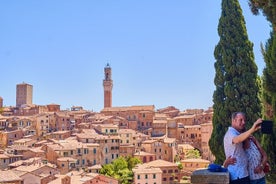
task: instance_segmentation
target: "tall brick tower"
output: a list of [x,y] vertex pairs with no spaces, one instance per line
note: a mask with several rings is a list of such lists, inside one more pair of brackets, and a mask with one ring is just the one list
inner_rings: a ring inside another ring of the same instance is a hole
[[0,108],[4,107],[3,106],[3,99],[0,95]]
[[24,83],[18,84],[16,86],[16,107],[20,107],[22,105],[27,104],[25,105],[30,105],[32,104],[33,92],[33,86],[29,84],[22,82]]
[[112,107],[112,93],[113,81],[111,77],[111,71],[112,71],[110,66],[108,62],[106,66],[104,69],[104,71],[105,77],[103,81],[104,93],[104,108],[108,107]]

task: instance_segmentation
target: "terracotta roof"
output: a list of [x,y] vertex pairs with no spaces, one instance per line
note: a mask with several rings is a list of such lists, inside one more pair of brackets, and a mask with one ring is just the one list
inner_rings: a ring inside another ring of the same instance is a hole
[[169,162],[164,160],[158,159],[160,160],[156,160],[146,163],[146,165],[156,167],[172,167],[177,166],[177,164],[172,162]]
[[11,158],[5,154],[0,154],[0,159],[4,159]]
[[155,109],[154,105],[147,105],[143,106],[134,106],[118,107],[111,107],[105,108],[101,111],[154,111],[154,107]]
[[70,132],[71,131],[55,131],[57,132],[52,132],[52,134],[62,134]]
[[156,123],[161,124],[167,124],[168,121],[167,120],[159,119],[154,119],[153,122],[153,124],[158,124]]
[[46,151],[41,150],[41,147],[33,147],[35,148],[30,148],[29,150],[36,153],[44,153]]
[[16,174],[16,173],[11,170],[7,170],[9,171],[0,171],[0,183],[17,181],[22,181],[22,179],[17,175]]
[[48,163],[46,164],[34,164],[27,166],[20,166],[13,169],[14,170],[29,172],[32,172],[43,167],[46,167],[55,168],[55,165]]
[[125,133],[129,133],[134,134],[137,132],[135,130],[131,129],[119,129],[118,132],[120,134]]
[[133,155],[138,156],[151,156],[156,154],[154,154],[142,151],[138,151],[140,152],[137,152]]
[[100,124],[97,126],[104,128],[118,128],[118,125],[110,124]]
[[162,173],[162,170],[159,168],[154,167],[150,166],[149,166],[146,164],[140,164],[136,165],[133,169],[133,172],[137,174],[141,174],[152,173],[156,174],[158,173]]
[[174,138],[165,138],[164,141],[164,143],[172,143],[176,142],[176,139]]
[[184,162],[188,162],[191,163],[189,162],[202,163],[210,163],[210,161],[208,160],[197,158],[199,159],[193,158],[195,159],[185,159],[180,161],[182,162],[186,163]]
[[201,128],[201,126],[199,125],[184,125],[184,128]]
[[145,144],[148,144],[156,142],[158,140],[146,140],[141,143]]
[[59,161],[64,161],[62,162],[66,161],[71,162],[75,162],[78,160],[71,157],[61,157],[56,159]]
[[192,145],[188,144],[178,144],[178,148],[187,149],[194,149],[194,147]]
[[191,114],[187,115],[183,115],[175,117],[174,119],[187,119],[196,117],[196,115],[195,114],[189,115]]

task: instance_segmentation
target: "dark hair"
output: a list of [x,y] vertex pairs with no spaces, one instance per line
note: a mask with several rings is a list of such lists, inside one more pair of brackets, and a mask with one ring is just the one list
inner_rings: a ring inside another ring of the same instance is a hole
[[236,117],[236,116],[240,114],[241,115],[245,117],[245,113],[241,112],[236,112],[232,113],[232,116],[231,117],[233,121]]

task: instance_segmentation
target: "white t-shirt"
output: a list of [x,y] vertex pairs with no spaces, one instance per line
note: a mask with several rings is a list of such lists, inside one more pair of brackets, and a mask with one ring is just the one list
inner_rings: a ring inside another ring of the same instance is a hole
[[260,164],[262,160],[262,156],[258,148],[254,142],[250,139],[250,146],[249,148],[245,150],[249,161],[249,172],[250,180],[254,180],[259,179],[265,176],[265,174],[264,172],[256,174],[255,172],[254,174],[254,169]]
[[248,167],[248,158],[245,151],[243,147],[243,143],[233,144],[232,142],[233,138],[241,134],[238,131],[232,127],[229,127],[224,137],[224,149],[226,157],[227,159],[230,155],[231,156],[236,158],[236,164],[228,166],[228,170],[230,174],[230,178],[231,180],[235,180],[241,178],[243,178],[249,176]]

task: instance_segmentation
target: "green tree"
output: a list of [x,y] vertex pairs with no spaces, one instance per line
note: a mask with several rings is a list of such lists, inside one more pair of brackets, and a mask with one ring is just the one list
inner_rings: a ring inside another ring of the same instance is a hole
[[[262,47],[262,51],[266,65],[263,71],[263,91],[264,113],[264,118],[270,119],[274,120],[274,128],[276,125],[276,49],[276,0],[249,0],[249,4],[254,15],[258,15],[261,10],[271,24],[273,29],[267,42],[265,48]],[[266,151],[268,155],[268,160],[269,160],[273,170],[276,170],[276,155],[275,132],[275,127],[274,130],[274,134],[270,135],[262,135],[262,145]],[[276,179],[273,179],[274,184]]]
[[261,11],[262,11],[265,16],[266,16],[268,21],[271,22],[274,28],[274,31],[276,31],[276,4],[275,0],[251,0],[249,1],[249,5],[251,8],[251,12],[252,10],[253,14],[258,15],[260,10]]
[[131,157],[120,157],[112,161],[112,163],[104,165],[103,164],[101,171],[100,169],[100,173],[114,178],[118,179],[121,184],[129,184],[131,183],[133,179],[133,175],[132,168],[135,167],[136,164],[141,163],[142,163],[139,159]]
[[114,177],[115,174],[113,165],[111,164],[105,164],[105,166],[104,164],[100,170],[100,173],[108,176]]
[[214,112],[213,117],[213,131],[209,142],[210,148],[216,159],[216,163],[222,164],[225,158],[223,143],[223,137],[229,126],[231,126],[231,114],[236,111],[241,111],[245,113],[247,117],[247,125],[248,127],[261,116],[261,107],[259,95],[259,88],[257,70],[257,66],[254,61],[253,44],[249,41],[241,8],[238,0],[222,0],[222,11],[218,26],[218,32],[220,39],[214,50],[214,54],[216,61],[214,65],[216,73],[214,78],[215,90],[213,94],[213,101],[214,103],[213,108]]
[[195,149],[191,150],[188,150],[186,154],[185,153],[185,158],[189,159],[194,158],[201,158],[201,156],[199,150]]
[[128,164],[128,169],[131,170],[138,164],[142,163],[143,162],[139,159],[135,157],[128,156],[127,158],[126,156],[126,160]]
[[[265,105],[264,118],[266,119],[270,119],[274,120],[274,127],[276,126],[275,121],[276,123],[276,114],[275,116],[276,108],[276,37],[274,33],[272,31],[270,39],[269,38],[264,49],[262,46],[262,54],[263,54],[266,65],[263,71],[263,100]],[[262,144],[263,147],[266,151],[271,165],[273,169],[276,169],[276,162],[275,158],[276,154],[276,144],[274,140],[276,139],[275,134],[271,134],[273,135],[263,135]],[[275,128],[274,131],[275,133]]]

